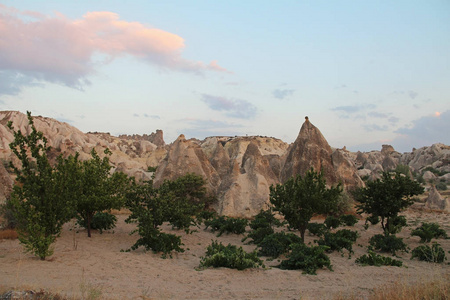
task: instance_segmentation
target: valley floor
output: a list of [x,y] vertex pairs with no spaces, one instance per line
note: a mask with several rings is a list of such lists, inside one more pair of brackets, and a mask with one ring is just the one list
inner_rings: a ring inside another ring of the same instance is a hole
[[[84,230],[72,230],[73,224],[66,224],[61,236],[56,242],[54,255],[46,261],[41,261],[29,254],[24,254],[23,249],[17,240],[0,240],[0,293],[9,289],[19,289],[44,290],[74,298],[122,299],[308,299],[331,299],[339,295],[364,299],[377,287],[397,283],[408,285],[440,278],[450,278],[450,266],[447,262],[443,264],[433,264],[410,259],[410,253],[399,253],[405,267],[382,267],[360,266],[355,263],[355,258],[365,254],[369,237],[381,232],[380,226],[373,226],[364,231],[362,219],[354,228],[362,234],[353,247],[355,254],[349,259],[346,251],[343,255],[335,252],[330,255],[334,271],[319,270],[317,275],[305,275],[300,271],[287,271],[272,267],[280,263],[276,260],[266,262],[267,269],[251,269],[240,271],[223,268],[197,271],[201,256],[205,255],[206,247],[214,240],[243,246],[246,251],[255,250],[255,245],[246,245],[241,242],[242,235],[225,234],[218,238],[202,226],[194,234],[185,234],[182,230],[174,233],[181,235],[186,252],[173,255],[173,259],[162,259],[160,255],[140,250],[120,253],[120,249],[128,249],[137,239],[136,235],[129,235],[135,226],[123,222],[127,215],[118,215],[118,227],[112,231],[101,234],[95,233],[89,238]],[[450,234],[450,214],[432,213],[409,210],[407,214],[409,227],[405,228],[400,235],[412,250],[419,245],[419,238],[410,236],[411,229],[418,227],[422,221],[437,222]],[[450,240],[440,239],[439,242],[449,258]],[[316,238],[307,236],[306,244]],[[169,232],[173,232],[168,226],[163,229]]]

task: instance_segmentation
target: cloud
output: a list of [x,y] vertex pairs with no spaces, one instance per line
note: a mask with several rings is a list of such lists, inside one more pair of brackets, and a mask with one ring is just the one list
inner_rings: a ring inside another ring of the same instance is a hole
[[415,99],[417,97],[418,93],[414,91],[409,91],[408,94],[411,99]]
[[371,105],[357,105],[339,106],[331,109],[332,111],[343,112],[349,114],[359,112],[369,107],[369,106],[372,107],[373,105],[369,104]]
[[160,116],[156,115],[152,115],[144,114],[143,116],[147,118],[156,119],[161,119]]
[[34,80],[32,76],[28,75],[25,73],[20,73],[15,71],[3,70],[0,73],[0,95],[15,95],[19,94],[22,88],[28,86],[43,86]]
[[239,128],[244,128],[244,126],[239,124],[235,124],[221,121],[212,120],[190,119],[184,119],[186,120],[181,120],[184,124],[188,124],[188,127],[184,129],[184,132],[179,132],[182,133],[189,137],[193,137],[201,139],[210,136],[228,136],[243,135]]
[[224,111],[227,116],[237,118],[245,119],[249,119],[254,118],[257,112],[257,107],[247,101],[243,100],[233,100],[222,97],[209,95],[207,94],[202,94],[202,101],[206,103],[210,109],[218,111]]
[[16,9],[0,5],[0,69],[16,72],[27,78],[25,82],[19,80],[5,88],[5,92],[16,93],[25,85],[35,80],[56,83],[79,89],[89,84],[88,76],[95,73],[95,67],[100,64],[94,60],[94,54],[101,54],[107,57],[102,63],[111,63],[115,58],[125,55],[130,55],[155,66],[165,69],[200,74],[207,71],[229,72],[215,61],[208,64],[198,61],[187,60],[182,57],[182,52],[185,46],[184,39],[177,35],[157,28],[153,28],[140,23],[121,20],[118,14],[110,12],[88,12],[80,19],[72,20],[59,13],[54,16],[46,16],[30,11],[22,12]]
[[295,91],[296,90],[290,89],[275,89],[272,93],[275,98],[280,99],[284,99],[289,96],[292,96]]
[[406,150],[411,151],[412,147],[418,148],[424,146],[429,146],[435,143],[443,143],[449,146],[450,142],[450,136],[447,130],[450,126],[450,110],[443,112],[438,115],[434,114],[430,116],[425,116],[412,122],[412,126],[400,128],[394,132],[400,135],[391,143],[396,147]]
[[376,118],[388,118],[390,114],[382,113],[374,111],[368,113],[368,116]]
[[388,130],[388,126],[385,125],[381,126],[377,124],[365,124],[361,126],[365,129],[365,130],[369,132],[378,131],[386,131]]

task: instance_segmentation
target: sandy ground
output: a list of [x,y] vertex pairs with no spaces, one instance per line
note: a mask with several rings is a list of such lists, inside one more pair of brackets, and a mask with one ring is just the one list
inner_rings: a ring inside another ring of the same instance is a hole
[[[355,254],[349,259],[347,253],[343,256],[336,252],[329,254],[334,271],[319,270],[317,275],[305,275],[300,271],[287,271],[269,267],[278,264],[278,260],[266,262],[267,269],[251,269],[240,271],[222,268],[197,271],[201,256],[205,255],[205,249],[213,239],[242,246],[248,251],[255,249],[255,245],[244,245],[241,241],[242,235],[226,234],[219,238],[209,231],[205,231],[203,226],[195,233],[189,235],[181,231],[173,231],[167,225],[164,230],[181,235],[186,251],[175,255],[170,259],[162,259],[161,255],[141,250],[120,253],[120,249],[128,249],[137,239],[137,235],[129,236],[134,226],[124,223],[125,215],[118,215],[118,228],[113,231],[93,234],[92,238],[88,238],[86,232],[71,230],[74,224],[66,224],[61,236],[56,242],[54,255],[46,261],[41,261],[29,254],[23,253],[22,247],[17,240],[0,240],[0,288],[4,291],[10,289],[42,289],[75,298],[85,298],[97,296],[101,299],[287,299],[328,299],[338,295],[349,295],[364,299],[375,287],[396,282],[410,284],[450,275],[450,264],[433,264],[410,259],[410,253],[399,254],[406,267],[363,267],[355,264],[355,258],[366,253],[366,249],[357,244],[367,246],[369,237],[382,231],[378,226],[373,226],[367,231],[363,229],[363,220],[354,227],[362,234],[354,246]],[[410,227],[404,229],[400,235],[411,249],[418,246],[419,237],[410,237],[410,230],[420,225],[421,221],[438,222],[450,234],[450,214],[420,212],[410,210],[407,217]],[[441,240],[439,242],[449,258],[450,240]],[[308,236],[306,242],[314,241],[314,237]]]

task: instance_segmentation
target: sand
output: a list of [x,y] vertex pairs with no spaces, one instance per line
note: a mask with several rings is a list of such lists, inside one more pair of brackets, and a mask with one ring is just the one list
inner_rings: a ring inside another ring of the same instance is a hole
[[[124,299],[329,299],[338,295],[353,296],[363,299],[369,295],[373,288],[398,282],[408,284],[430,280],[450,275],[450,267],[448,263],[438,264],[410,260],[410,253],[400,253],[399,256],[406,267],[386,267],[360,266],[355,263],[355,258],[365,254],[369,237],[382,231],[378,225],[364,230],[362,220],[354,228],[362,234],[353,247],[355,254],[349,259],[346,250],[343,256],[336,252],[329,254],[334,271],[318,270],[317,275],[305,275],[300,271],[290,271],[274,268],[278,261],[266,261],[266,269],[250,269],[239,271],[225,268],[196,270],[207,246],[214,240],[243,246],[246,251],[255,250],[255,245],[246,245],[241,242],[243,235],[225,234],[219,238],[202,226],[194,234],[187,234],[182,231],[174,231],[168,226],[164,226],[165,231],[181,235],[186,252],[174,254],[172,259],[162,259],[160,254],[139,250],[121,253],[121,249],[128,249],[137,239],[136,235],[129,235],[135,226],[123,222],[127,215],[118,215],[118,225],[114,230],[100,234],[95,231],[90,239],[84,230],[75,231],[73,222],[66,224],[60,237],[55,244],[54,255],[44,262],[25,252],[17,240],[0,240],[0,290],[19,289],[46,290],[73,298]],[[410,237],[410,230],[420,225],[421,221],[438,222],[450,235],[450,215],[409,210],[407,214],[409,227],[405,228],[400,235],[412,250],[419,245],[419,237]],[[449,258],[450,240],[440,239],[439,242]],[[306,242],[311,242],[317,238],[307,235]]]

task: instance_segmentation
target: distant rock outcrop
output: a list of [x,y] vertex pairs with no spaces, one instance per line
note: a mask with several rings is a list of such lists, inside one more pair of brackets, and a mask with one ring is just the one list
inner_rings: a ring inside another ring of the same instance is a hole
[[448,199],[442,197],[434,185],[432,185],[431,189],[430,189],[428,197],[427,197],[425,206],[428,208],[433,209],[442,210],[448,212],[450,212],[450,203]]
[[[159,184],[167,179],[175,179],[187,173],[194,173],[206,179],[208,191],[216,197],[215,209],[221,214],[230,216],[251,217],[269,204],[269,189],[271,185],[281,183],[293,176],[305,174],[310,168],[323,171],[328,184],[333,185],[341,182],[346,189],[363,186],[361,178],[378,179],[381,172],[395,169],[401,164],[409,167],[416,178],[441,184],[450,182],[450,147],[442,144],[438,144],[417,149],[410,153],[399,154],[391,145],[383,145],[381,151],[361,152],[351,152],[345,149],[332,149],[320,131],[306,118],[294,143],[288,144],[276,138],[259,136],[221,136],[209,137],[201,141],[196,139],[186,140],[183,134],[170,145],[164,142],[162,129],[148,135],[123,135],[116,137],[108,133],[91,132],[83,133],[69,124],[52,119],[39,116],[33,118],[37,130],[43,132],[52,148],[50,158],[54,159],[60,154],[67,156],[78,152],[82,160],[91,158],[90,152],[94,149],[100,154],[108,147],[112,153],[110,159],[115,171],[121,171],[140,180],[149,180],[154,176],[155,184]],[[3,111],[0,115],[0,159],[4,162],[14,161],[9,145],[13,140],[13,134],[5,125],[11,120],[15,128],[25,133],[29,132],[27,116],[19,112]],[[5,169],[0,166],[0,203],[10,191],[13,182]],[[156,166],[156,173],[152,171]]]

